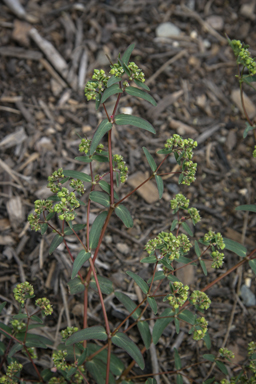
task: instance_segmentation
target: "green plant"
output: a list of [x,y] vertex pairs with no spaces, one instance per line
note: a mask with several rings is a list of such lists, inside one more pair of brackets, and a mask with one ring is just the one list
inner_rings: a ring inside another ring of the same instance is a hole
[[[121,154],[113,154],[111,137],[113,125],[129,125],[155,133],[153,126],[147,121],[141,118],[124,114],[117,114],[120,98],[124,93],[144,99],[155,106],[157,102],[146,92],[150,89],[145,85],[144,74],[135,63],[129,61],[134,45],[132,44],[111,68],[109,77],[103,70],[95,70],[91,80],[85,86],[85,94],[88,100],[95,100],[97,109],[102,104],[107,116],[99,125],[92,139],[82,138],[78,149],[83,155],[76,158],[79,162],[90,164],[90,174],[77,171],[59,169],[50,176],[48,186],[53,194],[49,199],[35,201],[35,212],[29,216],[31,228],[44,234],[49,229],[55,233],[49,251],[50,255],[63,242],[73,264],[71,278],[68,284],[71,295],[83,294],[84,302],[84,317],[82,330],[71,326],[61,331],[62,342],[52,354],[53,367],[40,371],[35,361],[36,357],[34,349],[47,348],[53,344],[51,340],[29,332],[32,328],[42,326],[44,321],[38,314],[51,315],[52,309],[47,297],[36,300],[36,304],[39,308],[30,314],[26,300],[34,299],[34,288],[27,282],[18,285],[14,290],[14,296],[21,308],[18,314],[13,317],[9,326],[0,322],[0,331],[6,339],[0,344],[2,358],[1,367],[7,362],[8,366],[5,375],[0,378],[0,383],[14,383],[21,382],[22,366],[14,355],[19,352],[24,354],[32,363],[38,376],[37,383],[90,383],[93,378],[97,384],[110,383],[126,383],[141,379],[146,380],[146,384],[155,383],[154,374],[134,375],[132,369],[136,362],[142,370],[145,364],[143,355],[152,343],[157,344],[165,328],[173,321],[178,335],[181,321],[187,324],[189,333],[195,341],[203,340],[208,350],[211,345],[205,311],[209,308],[211,301],[205,292],[216,283],[247,261],[256,274],[255,250],[246,256],[246,249],[241,245],[228,239],[223,239],[221,235],[210,230],[199,241],[193,240],[193,233],[188,222],[195,226],[200,220],[200,215],[197,209],[190,207],[190,200],[181,194],[176,195],[170,202],[173,218],[168,232],[161,231],[154,239],[149,239],[145,247],[148,254],[141,262],[154,265],[152,276],[147,282],[130,270],[126,273],[138,285],[143,294],[143,300],[137,304],[123,292],[115,291],[110,280],[97,274],[94,264],[112,214],[116,215],[128,229],[133,226],[133,219],[124,203],[135,191],[151,179],[155,179],[161,199],[164,187],[162,177],[167,173],[159,171],[168,157],[173,154],[180,169],[174,173],[179,176],[179,184],[190,185],[195,179],[196,165],[192,160],[197,143],[191,139],[184,139],[175,134],[167,140],[164,148],[157,152],[164,157],[158,165],[147,149],[142,147],[152,173],[144,182],[121,199],[114,188],[127,180],[128,169]],[[225,254],[221,252],[225,247],[241,256],[241,262],[201,289],[192,291],[187,285],[183,285],[175,275],[177,261],[185,265],[199,263],[205,275],[208,275],[205,263],[206,254],[212,258],[212,268],[220,268]],[[117,327],[111,330],[103,295],[114,294],[116,299],[125,307],[129,314]],[[90,183],[91,190],[87,204],[87,222],[88,224],[91,206],[94,202],[104,207],[91,226],[76,223],[77,208],[85,204],[82,198],[85,191],[84,182]],[[88,326],[87,320],[88,308],[88,293],[90,289],[97,289],[104,319],[104,326],[100,325]],[[224,375],[228,374],[225,362],[232,358],[232,354],[226,349],[221,349],[217,357],[211,354],[202,355],[201,365],[206,360],[213,361]],[[181,359],[177,350],[174,349],[174,366],[167,373],[175,376],[178,384],[183,383],[184,370],[198,363],[182,368]],[[82,248],[75,258],[66,241],[66,236],[74,235]],[[109,171],[101,175],[93,175],[92,161],[109,163]],[[249,347],[251,378],[255,381],[255,344],[251,343]],[[130,330],[135,327],[138,329],[143,347],[139,348],[128,335]],[[131,358],[130,364],[126,364],[116,356],[114,346],[123,349]],[[112,95],[116,95],[116,103],[110,117],[106,109],[105,102]],[[157,300],[165,300],[170,305],[162,313],[158,314]],[[99,141],[108,133],[107,151]],[[89,265],[85,279],[81,271],[86,261]],[[86,240],[84,244],[78,232],[86,230]],[[56,213],[62,227],[52,223]],[[127,329],[123,326],[130,317],[134,320]],[[155,321],[152,334],[149,325],[151,320]],[[153,318],[146,312],[150,307],[154,314]],[[204,380],[205,384],[213,383],[214,378]],[[2,312],[6,303],[1,303],[0,310]],[[160,286],[164,293],[158,294]],[[247,372],[242,372],[242,376],[247,377]],[[105,180],[108,175],[110,183]]]

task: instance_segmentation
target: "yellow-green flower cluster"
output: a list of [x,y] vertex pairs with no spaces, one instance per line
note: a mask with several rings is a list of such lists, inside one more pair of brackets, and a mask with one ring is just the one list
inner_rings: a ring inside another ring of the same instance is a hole
[[42,311],[43,315],[47,316],[52,314],[53,311],[52,306],[50,303],[49,299],[45,298],[40,298],[35,301],[36,305],[39,306]]
[[197,163],[193,163],[190,159],[190,161],[185,161],[182,168],[186,168],[182,172],[184,176],[182,182],[182,184],[190,186],[189,185],[196,180],[195,176],[197,168]]
[[116,77],[122,77],[125,72],[124,71],[123,67],[118,63],[116,63],[110,66],[111,67],[110,74]]
[[221,357],[225,359],[228,359],[229,360],[234,358],[235,357],[234,353],[226,348],[220,348],[219,352],[220,356]]
[[16,319],[12,321],[11,324],[13,328],[13,330],[15,333],[19,332],[23,330],[25,330],[26,326],[26,325],[23,321],[19,320],[16,320]]
[[15,287],[13,291],[15,300],[19,302],[22,305],[24,305],[26,299],[35,297],[34,296],[34,290],[32,285],[27,282],[25,282],[23,283],[17,284],[16,289]]
[[220,233],[216,233],[212,231],[210,231],[204,235],[204,242],[208,243],[214,246],[216,246],[220,249],[223,250],[225,247],[225,243],[224,243],[222,235]]
[[254,59],[252,58],[250,53],[248,49],[249,46],[242,43],[238,40],[231,40],[230,44],[236,57],[237,63],[243,65],[243,66],[248,68],[249,74],[253,76],[254,75],[256,74],[256,64]]
[[66,362],[67,351],[66,350],[60,351],[54,351],[52,356],[54,364],[58,370],[61,370],[66,371],[68,366]]
[[[59,180],[64,178],[63,170],[64,169],[60,168],[58,170],[53,172],[51,176],[48,177],[48,183],[47,187],[50,188],[51,192],[53,193],[57,193],[60,189],[61,184]],[[57,186],[56,184],[57,182]]]
[[23,368],[22,364],[20,364],[16,362],[12,362],[8,367],[7,370],[6,375],[1,377],[0,379],[0,383],[12,384],[18,382],[17,375],[22,369]]
[[185,152],[184,153],[183,157],[189,160],[191,160],[193,156],[193,151],[197,146],[197,142],[190,138],[186,139],[183,139],[180,135],[176,134],[174,134],[171,138],[167,139],[165,146],[166,149],[179,150],[181,154],[181,150]]
[[57,203],[54,207],[54,211],[58,213],[59,215],[59,219],[62,220],[70,221],[74,220],[75,216],[73,212],[74,210],[80,206],[79,202],[76,197],[74,192],[69,192],[68,189],[63,187],[61,191],[59,191],[57,195],[60,199],[61,197],[61,202]]
[[253,157],[256,158],[256,147],[255,145],[253,153]]
[[66,341],[71,335],[78,331],[78,328],[73,326],[72,327],[68,327],[65,329],[61,331],[62,341]]
[[94,73],[91,81],[88,81],[85,87],[85,95],[88,101],[91,100],[95,100],[97,95],[103,92],[106,87],[107,87],[107,83],[110,76],[106,75],[104,70],[102,70],[94,69]]
[[250,342],[248,345],[248,356],[253,356],[251,355],[256,354],[256,342]]
[[[33,359],[36,359],[37,357],[36,351],[34,347],[29,347],[31,348],[27,348],[27,351],[25,350],[22,351],[23,353],[29,357],[29,356]],[[27,354],[29,353],[29,355]],[[28,353],[27,352],[28,350]]]
[[173,292],[173,293],[167,297],[168,300],[171,306],[175,309],[176,309],[183,305],[187,299],[188,297],[188,292],[189,288],[186,284],[185,286],[180,282],[175,282],[172,284]]
[[193,305],[197,307],[202,310],[207,310],[209,307],[211,303],[211,301],[207,295],[203,292],[196,290],[192,293],[192,294],[190,298]]
[[188,214],[189,214],[192,221],[194,225],[200,221],[201,219],[199,212],[196,208],[189,208],[188,210]]
[[81,180],[77,180],[73,179],[70,183],[70,187],[74,189],[77,192],[82,195],[85,191],[86,190],[82,181]]
[[177,237],[171,233],[161,232],[156,238],[148,241],[144,249],[150,254],[157,249],[161,252],[162,256],[167,256],[169,260],[179,259],[180,255],[188,252],[191,247],[191,244],[188,238],[185,234],[178,235]]
[[184,195],[180,194],[177,194],[174,199],[171,200],[170,203],[172,209],[187,209],[189,207],[189,203],[190,203],[189,199],[186,199]]
[[211,266],[213,268],[220,268],[222,266],[224,259],[224,253],[220,253],[219,251],[215,251],[211,253],[211,257],[213,258],[213,262]]
[[79,146],[79,152],[81,152],[85,154],[87,154],[89,151],[91,143],[91,140],[89,139],[82,138],[80,143]]
[[130,62],[128,65],[128,67],[131,73],[129,80],[133,80],[133,79],[137,80],[141,82],[145,82],[145,76],[143,72],[134,62]]
[[41,213],[45,211],[48,211],[49,213],[54,211],[52,201],[48,200],[37,200],[33,203],[35,204],[35,209],[34,213],[33,213],[28,216],[28,220],[32,229],[36,231],[37,231],[41,230],[41,226],[39,222]]
[[64,378],[63,376],[61,377],[56,378],[58,377],[52,377],[49,382],[49,384],[67,384],[67,382]]
[[208,323],[204,317],[200,317],[202,318],[197,318],[196,321],[195,325],[195,329],[193,333],[193,339],[197,341],[203,339],[207,331]]
[[115,164],[113,168],[114,171],[119,171],[120,176],[120,180],[122,184],[123,183],[127,180],[128,171],[128,167],[126,165],[125,161],[124,161],[122,156],[117,154],[113,156],[113,160]]

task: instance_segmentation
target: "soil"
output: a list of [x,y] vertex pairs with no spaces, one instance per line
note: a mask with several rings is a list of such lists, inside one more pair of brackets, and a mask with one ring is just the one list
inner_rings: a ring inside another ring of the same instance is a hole
[[[132,127],[117,126],[113,133],[113,153],[122,154],[129,168],[129,181],[117,190],[121,198],[131,191],[138,180],[149,177],[150,169],[142,149],[144,145],[159,164],[162,157],[155,152],[164,147],[167,138],[175,133],[199,141],[194,158],[198,165],[196,181],[189,187],[178,184],[178,176],[164,176],[164,197],[159,201],[154,182],[140,194],[134,193],[126,203],[134,221],[134,227],[127,230],[117,217],[112,217],[96,265],[98,274],[110,278],[116,288],[130,294],[139,301],[141,294],[125,272],[129,270],[138,273],[145,281],[152,276],[152,265],[138,262],[147,255],[144,249],[147,240],[154,237],[161,231],[168,231],[174,218],[169,201],[177,193],[183,193],[200,212],[202,219],[195,227],[194,238],[198,240],[210,229],[245,246],[248,254],[256,248],[255,229],[255,216],[251,213],[235,210],[236,206],[254,203],[256,160],[252,157],[255,141],[252,131],[243,139],[246,122],[239,103],[239,85],[236,76],[238,68],[225,36],[248,43],[253,56],[256,51],[255,2],[242,1],[200,0],[175,1],[165,0],[74,1],[24,0],[22,4],[26,12],[21,18],[7,6],[16,1],[5,1],[0,7],[0,242],[0,300],[8,302],[2,314],[2,322],[18,311],[12,292],[18,282],[28,281],[32,283],[37,297],[48,296],[55,310],[40,334],[59,342],[58,331],[71,324],[82,327],[82,298],[78,295],[69,296],[67,284],[71,277],[72,264],[63,245],[49,256],[49,248],[54,235],[48,231],[45,235],[30,230],[26,217],[33,212],[34,200],[47,198],[51,193],[47,187],[47,177],[58,168],[89,172],[88,165],[73,159],[79,155],[78,147],[81,137],[91,138],[96,128],[105,115],[104,109],[95,110],[94,102],[86,102],[83,90],[86,82],[91,78],[94,68],[108,69],[107,54],[113,62],[132,42],[136,45],[131,57],[144,72],[150,92],[159,105],[155,109],[147,101],[128,96],[121,99],[119,113],[131,113],[147,120],[155,127],[156,135]],[[224,344],[237,355],[229,373],[245,361],[248,342],[255,340],[256,319],[254,305],[248,306],[239,295],[241,286],[246,283],[255,294],[255,277],[247,264],[221,280],[207,292],[213,303],[205,315],[208,321],[212,345],[211,353],[216,353]],[[209,353],[203,342],[193,342],[185,321],[178,335],[172,322],[166,329],[158,344],[147,352],[145,374],[154,372],[154,352],[157,357],[159,373],[174,370],[174,349],[178,347],[183,367],[202,361],[202,353]],[[207,277],[199,266],[180,269],[177,273],[178,278],[193,289],[201,289],[235,265],[241,258],[226,249],[224,266],[218,270],[212,269],[210,259],[206,261]],[[112,328],[126,317],[126,312],[115,297],[109,294],[105,304]],[[209,362],[183,370],[184,382],[202,383],[212,366]],[[105,325],[96,290],[92,291],[89,302],[89,325]],[[159,25],[169,21],[180,29],[180,35],[171,37],[157,37],[156,30]],[[245,84],[246,103],[251,119],[255,117],[256,92]],[[45,368],[51,367],[49,351],[39,352],[38,365]],[[75,238],[70,236],[67,241],[74,255],[81,249]],[[158,383],[174,383],[176,378],[166,373],[159,376]],[[26,358],[22,363],[29,381],[34,372]],[[82,206],[76,223],[86,223],[86,206]],[[92,204],[91,221],[103,210],[99,204]],[[162,168],[164,173],[172,172],[175,165],[171,158]],[[135,326],[130,334],[134,341],[143,347]],[[52,44],[56,51],[40,46],[40,37]],[[106,171],[106,163],[94,166],[95,173],[102,174]],[[218,382],[225,376],[213,367],[213,374]],[[141,370],[135,366],[130,376],[142,374]],[[113,108],[114,98],[106,102],[107,110]],[[159,312],[166,308],[166,302],[159,302]],[[120,349],[116,354],[129,363]],[[86,202],[90,191],[89,187],[82,200]],[[188,257],[194,258],[196,254],[192,250]],[[166,287],[162,286],[160,294],[165,292]],[[89,383],[95,382],[89,375]],[[105,136],[102,142],[107,145]]]

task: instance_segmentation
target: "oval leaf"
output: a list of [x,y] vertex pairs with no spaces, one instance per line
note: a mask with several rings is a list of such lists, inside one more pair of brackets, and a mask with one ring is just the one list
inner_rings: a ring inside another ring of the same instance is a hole
[[67,236],[74,234],[73,231],[74,230],[76,232],[80,231],[81,229],[85,228],[86,224],[75,224],[74,226],[73,224],[72,230],[70,227],[66,227],[64,231],[64,234]]
[[[111,354],[110,365],[110,369],[114,375],[119,376],[121,375],[125,367],[122,361],[117,357],[113,354]],[[98,351],[101,347],[93,343],[89,343],[87,344],[88,352],[88,356]],[[97,358],[103,362],[103,363],[107,364],[107,357],[108,353],[106,349],[104,350],[103,350],[97,354]]]
[[102,212],[97,216],[92,225],[89,236],[89,245],[90,249],[93,249],[97,247],[99,239],[101,232],[103,226],[107,216],[107,212],[105,211],[103,212]]
[[151,169],[152,169],[153,172],[155,172],[155,171],[157,167],[157,166],[152,156],[147,149],[147,148],[144,147],[142,148],[149,164]]
[[153,333],[152,335],[153,339],[153,343],[156,345],[164,330],[168,325],[168,324],[174,320],[174,313],[171,308],[166,308],[160,316],[165,318],[159,318],[156,322],[153,329]]
[[147,263],[151,264],[152,263],[156,263],[157,261],[156,257],[154,256],[149,256],[145,258],[144,258],[141,260],[139,261],[142,263]]
[[100,124],[95,133],[92,140],[90,150],[90,155],[91,155],[96,151],[97,147],[101,140],[104,135],[112,128],[112,124],[107,120],[109,119],[104,119]]
[[127,228],[129,228],[133,227],[133,220],[130,214],[130,213],[126,207],[127,206],[122,205],[118,205],[115,209],[115,214],[117,215]]
[[123,64],[124,62],[127,65],[129,61],[131,54],[135,46],[134,42],[133,44],[130,44],[124,53],[122,57]]
[[[135,303],[134,303],[132,299],[123,293],[118,291],[115,291],[115,295],[117,298],[124,306],[128,311],[129,313],[133,312],[136,307],[137,307]],[[141,313],[140,309],[138,308],[132,315],[131,317],[135,320],[137,320]]]
[[115,116],[115,123],[119,125],[131,125],[140,128],[144,129],[154,134],[156,133],[152,125],[147,121],[143,119],[138,117],[125,114],[120,114]]
[[249,261],[249,264],[251,268],[255,275],[256,275],[256,260],[254,259],[253,259]]
[[181,369],[181,360],[179,356],[178,352],[176,348],[174,348],[174,355],[175,363],[175,367],[177,370]]
[[108,87],[104,92],[102,95],[101,102],[102,103],[104,103],[108,98],[109,97],[115,94],[119,93],[123,93],[122,88],[121,90],[118,84],[113,84],[113,85]]
[[92,180],[90,176],[84,173],[79,171],[69,170],[63,170],[63,174],[68,177],[71,177],[77,179],[81,181],[88,182],[92,182]]
[[150,347],[151,343],[151,335],[148,323],[144,321],[145,322],[138,322],[138,328],[142,338],[144,344],[147,350]]
[[[99,183],[100,187],[106,192],[110,195],[111,191],[111,189],[110,184],[109,184],[105,181],[104,180],[100,180]],[[117,199],[119,199],[119,197],[115,191],[114,192],[114,197]]]
[[156,300],[152,297],[148,297],[147,300],[150,306],[154,313],[155,314],[157,314],[158,311],[157,304]]
[[200,257],[201,255],[201,251],[199,247],[198,243],[195,239],[195,251],[197,256]]
[[193,233],[191,229],[187,223],[186,222],[182,222],[182,224],[181,224],[183,228],[189,235],[193,237]]
[[229,375],[228,371],[226,367],[222,362],[218,361],[216,361],[216,364],[217,366],[221,371],[223,373],[226,375]]
[[144,369],[145,365],[143,357],[141,353],[141,352],[137,346],[126,334],[118,332],[117,334],[113,336],[111,340],[112,340],[113,344],[126,351],[136,362],[142,370]]
[[149,286],[147,284],[141,277],[130,271],[125,272],[131,277],[133,278],[136,283],[141,289],[145,294],[148,293],[149,289]]
[[53,239],[50,245],[49,252],[49,254],[52,254],[55,249],[61,244],[64,238],[61,235],[60,237],[57,233]]
[[150,88],[144,83],[135,79],[133,80],[137,86],[142,88],[148,91],[150,91]]
[[203,339],[208,350],[209,349],[211,348],[211,340],[208,332],[206,332],[205,337],[204,335]]
[[111,76],[111,77],[108,81],[107,83],[107,87],[110,87],[114,84],[121,81],[122,79],[121,77]]
[[163,194],[164,188],[164,184],[161,176],[157,175],[155,175],[155,178],[159,194],[159,199],[161,199]]
[[91,253],[87,252],[83,249],[78,254],[74,262],[72,270],[71,279],[74,279],[76,275],[80,270],[84,263],[91,257]]
[[157,104],[153,97],[146,93],[146,92],[134,87],[130,86],[128,87],[125,88],[126,93],[132,96],[138,97],[143,99],[149,102],[154,106],[158,105]]
[[[101,290],[103,294],[105,294],[109,295],[114,291],[113,284],[109,279],[103,276],[97,276],[100,287]],[[97,290],[97,286],[94,277],[91,280],[90,285],[93,289]]]
[[245,247],[239,243],[232,240],[231,239],[223,238],[225,245],[225,249],[227,249],[233,252],[239,256],[244,258],[246,255],[247,251]]
[[79,277],[76,277],[68,282],[68,285],[70,290],[70,294],[74,295],[82,292],[85,290],[85,286],[84,285]]
[[202,268],[204,275],[207,276],[207,271],[205,263],[203,260],[199,259],[200,264]]
[[90,200],[91,200],[100,204],[104,206],[105,207],[109,207],[110,205],[110,197],[106,193],[98,191],[92,191],[89,196]]
[[256,205],[254,204],[249,204],[247,205],[242,205],[235,208],[235,210],[240,210],[245,211],[256,212]]
[[196,315],[194,315],[191,311],[187,310],[183,310],[178,316],[178,318],[192,325],[194,325],[196,320]]
[[82,341],[87,340],[94,339],[104,341],[107,339],[107,335],[105,330],[104,327],[100,326],[94,326],[92,327],[86,328],[76,332],[70,336],[67,340],[65,344],[67,346],[75,344]]
[[92,162],[92,158],[91,158],[88,156],[77,156],[79,157],[75,157],[75,160],[82,162],[88,163]]

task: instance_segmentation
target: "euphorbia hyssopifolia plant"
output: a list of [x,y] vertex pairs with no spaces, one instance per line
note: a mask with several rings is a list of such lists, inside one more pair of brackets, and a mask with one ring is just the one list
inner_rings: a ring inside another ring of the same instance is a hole
[[[143,296],[142,302],[136,303],[125,293],[115,290],[110,280],[97,274],[95,264],[111,215],[115,214],[128,229],[133,226],[133,220],[125,204],[128,197],[151,179],[155,179],[161,199],[164,189],[162,176],[167,174],[160,170],[168,157],[173,154],[180,169],[174,172],[178,177],[179,183],[189,185],[195,180],[196,165],[192,160],[197,143],[191,139],[184,139],[175,134],[166,141],[165,147],[157,152],[162,155],[162,160],[157,164],[147,149],[143,148],[144,153],[152,172],[146,180],[120,200],[115,188],[127,180],[128,170],[122,155],[113,153],[111,136],[114,125],[129,125],[155,133],[153,126],[142,118],[125,114],[117,114],[120,98],[124,93],[144,99],[155,106],[157,102],[146,92],[150,89],[145,85],[144,74],[135,63],[129,61],[134,45],[132,44],[111,68],[109,76],[102,70],[95,70],[91,80],[85,86],[85,94],[88,100],[96,100],[96,109],[102,104],[107,116],[99,125],[92,139],[82,138],[79,147],[80,156],[76,160],[89,164],[90,174],[76,171],[59,169],[50,176],[48,186],[54,194],[49,199],[35,201],[35,212],[29,216],[30,227],[44,234],[49,229],[55,233],[49,251],[51,255],[63,241],[73,265],[70,280],[68,284],[71,295],[83,294],[84,308],[83,329],[69,327],[61,331],[62,342],[54,351],[52,357],[52,367],[40,372],[34,349],[46,348],[54,343],[45,337],[30,333],[30,329],[42,325],[42,320],[37,314],[50,315],[52,311],[49,301],[45,297],[36,301],[38,308],[33,313],[29,312],[27,300],[34,297],[33,287],[27,282],[18,284],[14,291],[14,296],[22,308],[17,315],[13,316],[9,326],[0,322],[0,331],[6,338],[0,345],[2,357],[1,368],[8,366],[5,375],[0,379],[0,383],[14,383],[21,382],[22,366],[20,362],[21,354],[31,361],[38,376],[37,382],[44,383],[126,383],[145,379],[147,384],[155,383],[154,374],[135,375],[132,369],[136,362],[143,371],[145,365],[143,356],[152,343],[157,344],[165,328],[173,321],[178,335],[180,328],[180,321],[187,325],[188,332],[195,341],[204,340],[206,347],[210,348],[210,338],[207,330],[208,324],[206,312],[212,302],[205,292],[213,285],[245,262],[249,260],[252,269],[256,272],[256,264],[253,256],[256,250],[247,256],[244,247],[237,243],[222,238],[221,234],[209,230],[200,241],[189,240],[194,236],[188,221],[195,225],[201,220],[198,210],[190,206],[190,200],[178,193],[170,202],[173,220],[170,224],[170,231],[162,232],[147,242],[145,249],[149,255],[140,262],[153,265],[152,277],[146,281],[132,271],[126,272],[141,289]],[[205,275],[207,274],[204,258],[212,257],[212,268],[220,268],[223,262],[225,246],[243,258],[240,262],[211,283],[199,290],[192,290],[175,276],[178,261],[186,265],[199,263]],[[176,376],[177,383],[183,383],[183,377],[189,375],[186,369],[204,363],[205,359],[215,363],[225,376],[228,372],[224,361],[232,358],[232,353],[223,347],[216,357],[211,354],[203,355],[201,361],[183,368],[178,351],[174,348],[174,364],[170,363],[169,368],[165,373]],[[104,295],[112,295],[124,306],[129,315],[116,327],[110,324],[105,306]],[[88,326],[88,290],[97,290],[102,309],[104,323]],[[84,183],[89,183],[91,189],[87,204],[87,224],[76,224],[76,213],[80,205],[86,206],[81,196],[85,193]],[[81,245],[81,251],[76,255],[70,250],[66,238],[73,234]],[[90,209],[94,202],[104,207],[90,227],[89,223]],[[108,171],[98,175],[93,174],[92,161],[108,163]],[[251,342],[249,350],[251,369],[255,378],[255,354],[256,344]],[[116,94],[116,103],[110,116],[105,105],[106,100]],[[137,346],[130,337],[130,330],[137,326],[141,341]],[[132,358],[124,361],[115,355],[115,347],[123,350]],[[159,315],[157,301],[164,300],[168,306]],[[86,227],[86,240],[84,244],[79,234]],[[100,142],[107,133],[107,148]],[[60,228],[53,220],[55,213],[59,217]],[[128,327],[124,327],[130,317],[134,320]],[[81,268],[88,268],[85,277],[81,272]],[[148,325],[153,319],[154,323],[153,331]],[[204,380],[205,384],[213,382],[213,378]],[[6,303],[2,303],[0,309],[3,310]],[[109,176],[110,184],[105,180]],[[157,294],[160,287],[162,294]]]

